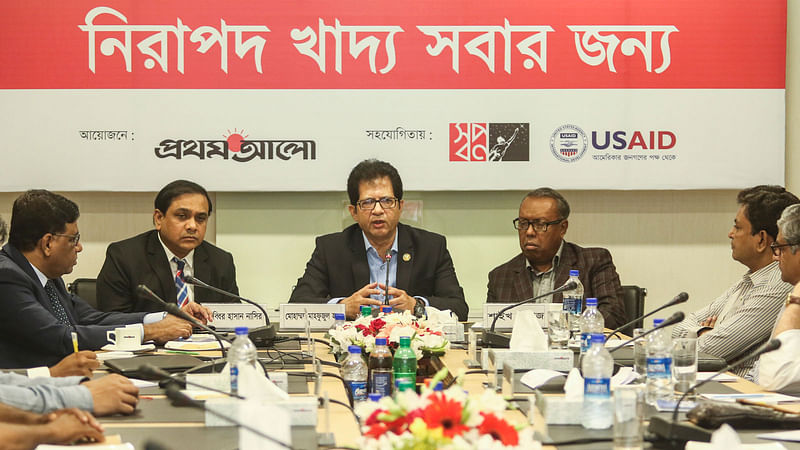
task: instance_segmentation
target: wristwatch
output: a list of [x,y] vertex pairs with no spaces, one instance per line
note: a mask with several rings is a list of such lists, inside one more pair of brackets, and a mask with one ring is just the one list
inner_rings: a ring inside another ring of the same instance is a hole
[[425,302],[422,300],[417,298],[413,313],[416,317],[421,318],[425,316]]
[[791,304],[795,304],[800,305],[800,296],[794,296],[790,294],[786,298],[785,302],[785,306],[787,307]]

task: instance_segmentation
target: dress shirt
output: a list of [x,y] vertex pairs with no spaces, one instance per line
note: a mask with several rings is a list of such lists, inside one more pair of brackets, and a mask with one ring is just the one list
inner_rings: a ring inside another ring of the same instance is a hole
[[797,360],[800,353],[800,329],[786,330],[776,337],[781,341],[781,348],[761,356],[755,370],[755,381],[766,389],[792,395],[800,395],[800,361]]
[[[707,306],[691,314],[682,322],[673,328],[672,338],[691,337],[704,327],[699,324],[710,316],[719,317],[732,297],[738,296],[737,304],[722,322],[717,322],[714,327],[697,338],[698,351],[707,353],[730,361],[754,344],[766,341],[769,337],[786,296],[792,289],[791,285],[782,281],[778,262],[773,262],[752,273],[747,273],[724,293]],[[734,371],[738,376],[745,376],[754,363],[750,362],[743,365]]]
[[[166,255],[171,271],[173,281],[176,277],[178,268],[176,263],[172,258],[182,259],[185,263],[183,271],[184,275],[190,276],[194,276],[194,248],[183,258],[179,258],[171,252],[164,243],[160,236],[160,233],[157,233],[158,239],[162,246]],[[189,302],[194,301],[194,286],[186,282],[187,293]]]
[[[537,272],[526,258],[526,265],[532,276],[533,298],[543,293],[551,291],[554,289],[555,277],[555,270],[560,260],[563,247],[563,239],[557,252],[554,256],[550,267],[547,271],[541,272]],[[553,296],[550,295],[537,300],[537,303],[553,303]]]
[[65,377],[41,378],[30,379],[24,376],[13,373],[2,372],[0,376],[0,402],[15,407],[37,413],[47,413],[59,409],[75,407],[84,410],[93,411],[93,400],[89,389],[79,384],[84,378],[79,376]]

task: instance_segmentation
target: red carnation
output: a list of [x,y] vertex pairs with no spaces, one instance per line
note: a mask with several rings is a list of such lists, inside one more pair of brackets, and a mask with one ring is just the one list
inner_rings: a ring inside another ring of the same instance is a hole
[[447,399],[442,393],[437,393],[430,397],[431,402],[424,410],[422,414],[423,419],[429,428],[436,428],[441,427],[443,430],[443,435],[449,438],[460,435],[469,429],[467,426],[461,423],[463,406],[458,401]]
[[486,434],[492,435],[493,439],[501,441],[504,446],[514,446],[518,445],[519,437],[515,428],[502,418],[499,418],[493,414],[480,412],[484,419],[479,428],[479,432],[481,435]]

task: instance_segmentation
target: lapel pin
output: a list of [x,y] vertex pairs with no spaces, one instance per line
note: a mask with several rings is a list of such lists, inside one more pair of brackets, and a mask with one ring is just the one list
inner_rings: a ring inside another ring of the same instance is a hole
[[411,254],[409,253],[404,253],[402,257],[403,261],[406,262],[410,261],[411,259]]

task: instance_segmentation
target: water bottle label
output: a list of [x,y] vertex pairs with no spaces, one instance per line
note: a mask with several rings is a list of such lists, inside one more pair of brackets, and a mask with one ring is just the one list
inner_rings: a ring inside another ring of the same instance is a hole
[[392,388],[392,372],[373,372],[371,379],[371,391],[374,393],[378,393],[382,396],[390,396]]
[[574,297],[563,297],[562,309],[575,315],[580,315],[582,308],[582,299]]
[[586,353],[588,350],[590,346],[591,342],[591,333],[581,333],[581,353]]
[[671,377],[671,372],[672,358],[670,357],[653,358],[647,357],[647,376],[650,378],[667,378]]
[[586,396],[599,397],[610,397],[610,378],[585,378],[584,387],[584,393]]
[[367,385],[366,381],[347,381],[350,388],[354,402],[357,401],[365,401],[367,398]]
[[231,390],[234,394],[238,392],[238,367],[234,365],[230,365],[230,378]]

